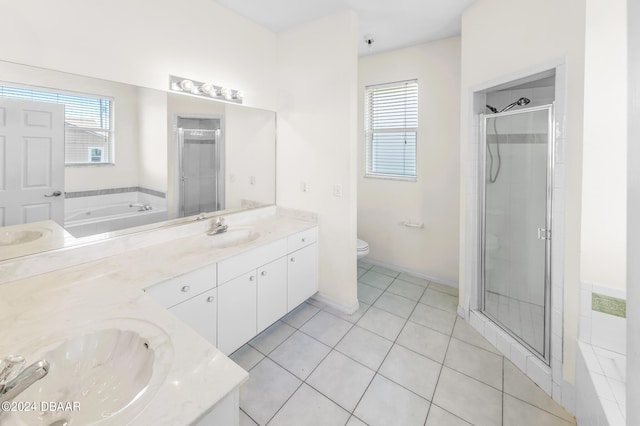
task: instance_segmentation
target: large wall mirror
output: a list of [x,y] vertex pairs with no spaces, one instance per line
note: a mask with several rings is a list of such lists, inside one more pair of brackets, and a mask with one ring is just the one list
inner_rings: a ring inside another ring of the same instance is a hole
[[217,211],[224,213],[275,204],[276,112],[88,77],[0,61],[0,232],[1,260],[75,244],[80,244],[115,236],[183,222],[185,217]]

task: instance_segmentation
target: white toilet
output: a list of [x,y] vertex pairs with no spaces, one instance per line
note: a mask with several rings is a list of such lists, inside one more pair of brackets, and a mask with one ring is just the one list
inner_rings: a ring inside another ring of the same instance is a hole
[[369,247],[368,243],[358,238],[357,243],[357,258],[359,259],[364,257],[368,255],[369,253]]

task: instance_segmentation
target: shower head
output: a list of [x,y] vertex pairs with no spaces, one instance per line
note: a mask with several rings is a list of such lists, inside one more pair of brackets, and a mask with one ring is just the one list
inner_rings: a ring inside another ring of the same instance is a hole
[[516,101],[510,104],[503,108],[500,112],[504,112],[509,110],[516,106],[521,106],[526,105],[530,103],[530,99],[529,99],[525,97],[521,97]]
[[498,110],[494,107],[490,105],[487,104],[486,107],[488,109],[493,113],[498,113]]

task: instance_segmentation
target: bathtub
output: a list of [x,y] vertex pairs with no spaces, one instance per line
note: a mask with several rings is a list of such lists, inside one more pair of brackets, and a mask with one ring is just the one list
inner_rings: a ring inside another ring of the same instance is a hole
[[132,203],[120,203],[65,211],[65,217],[64,221],[66,230],[75,237],[82,237],[95,234],[115,231],[131,227],[144,225],[160,221],[167,220],[167,214],[166,210],[162,208],[154,207],[150,210],[143,210],[138,206],[131,206]]

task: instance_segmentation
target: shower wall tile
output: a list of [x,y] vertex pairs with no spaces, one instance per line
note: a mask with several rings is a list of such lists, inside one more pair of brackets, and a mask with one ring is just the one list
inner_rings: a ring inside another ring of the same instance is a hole
[[626,354],[626,319],[616,316],[593,311],[591,318],[591,344],[622,354]]

